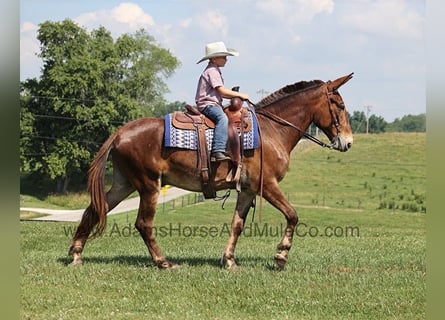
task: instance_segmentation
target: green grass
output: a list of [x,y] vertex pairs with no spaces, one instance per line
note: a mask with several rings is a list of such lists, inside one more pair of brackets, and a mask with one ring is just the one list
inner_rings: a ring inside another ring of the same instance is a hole
[[20,207],[46,208],[51,209],[77,209],[86,207],[89,203],[89,195],[85,192],[74,192],[64,195],[57,195],[53,194],[47,195],[43,200],[35,196],[23,194],[20,197]]
[[[288,174],[281,185],[295,203],[301,205],[318,205],[342,208],[361,208],[376,209],[383,208],[413,212],[426,212],[426,133],[391,133],[376,135],[354,135],[354,146],[347,153],[328,152],[312,144],[308,146],[300,153],[294,154],[292,165]],[[293,178],[289,179],[291,173]]]
[[[342,154],[311,146],[294,155],[291,169],[281,186],[299,212],[300,223],[285,271],[276,270],[272,260],[284,222],[282,215],[265,202],[260,223],[258,209],[252,225],[250,216],[246,231],[240,238],[236,252],[239,269],[234,272],[219,268],[219,260],[227,240],[227,232],[234,205],[234,194],[227,202],[223,211],[219,203],[210,201],[163,211],[160,204],[156,222],[159,244],[168,257],[182,266],[177,270],[159,270],[151,264],[145,246],[133,227],[136,212],[109,216],[107,229],[102,237],[88,242],[84,252],[84,267],[66,267],[70,260],[66,254],[76,223],[21,221],[21,319],[303,319],[425,319],[426,297],[426,214],[419,210],[404,210],[403,203],[408,202],[425,207],[425,135],[408,134],[356,135],[354,148]],[[386,190],[386,199],[395,199],[394,207],[379,206],[385,200],[380,195]],[[338,232],[338,236],[329,236],[324,230]],[[408,198],[413,194],[419,195],[423,202],[419,204],[419,197]],[[365,182],[372,186],[371,190],[364,187]],[[209,235],[211,228],[216,232]]]

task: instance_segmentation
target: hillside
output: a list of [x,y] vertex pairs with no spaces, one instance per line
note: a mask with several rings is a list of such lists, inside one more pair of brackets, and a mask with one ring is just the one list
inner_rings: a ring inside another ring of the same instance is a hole
[[348,152],[342,153],[321,148],[308,141],[301,142],[293,152],[290,169],[280,186],[284,189],[292,203],[299,205],[314,205],[341,208],[391,209],[418,212],[426,212],[426,133],[386,133],[372,135],[360,134],[354,135],[354,145]]

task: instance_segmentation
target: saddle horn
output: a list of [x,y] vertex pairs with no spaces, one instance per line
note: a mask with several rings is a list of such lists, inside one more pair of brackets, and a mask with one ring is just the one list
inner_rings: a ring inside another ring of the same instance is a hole
[[[233,97],[235,98],[231,98],[229,108],[229,110],[233,112],[236,111],[240,110],[242,107],[243,102],[241,98],[237,97]],[[240,86],[236,86],[232,88],[232,91],[239,92]]]

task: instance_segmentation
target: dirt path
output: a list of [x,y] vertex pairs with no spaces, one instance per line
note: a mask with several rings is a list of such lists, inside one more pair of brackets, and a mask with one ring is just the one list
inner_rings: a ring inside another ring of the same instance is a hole
[[[84,209],[72,210],[59,210],[39,208],[33,208],[21,207],[19,211],[26,211],[47,214],[49,215],[33,219],[34,220],[57,221],[80,221],[81,218],[84,211]],[[135,197],[123,201],[116,207],[111,211],[107,214],[110,215],[125,212],[138,209],[139,205],[139,197]],[[159,203],[167,202],[171,200],[182,196],[191,192],[181,189],[174,187],[169,187],[165,195],[160,194],[158,202]]]

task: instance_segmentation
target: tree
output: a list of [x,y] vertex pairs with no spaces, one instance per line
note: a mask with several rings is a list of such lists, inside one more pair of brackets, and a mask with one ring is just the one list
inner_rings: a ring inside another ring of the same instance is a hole
[[426,132],[426,114],[420,114],[418,115],[404,115],[401,119],[397,118],[391,123],[388,126],[387,131],[396,132]]
[[[353,133],[366,133],[366,122],[367,122],[365,113],[362,111],[354,111],[352,116],[349,116],[350,123]],[[386,129],[387,123],[382,116],[371,115],[368,120],[368,133],[380,133],[385,132],[385,127]]]
[[381,133],[385,132],[385,129],[387,125],[387,123],[382,116],[371,115],[368,120],[369,126],[368,134],[369,133]]
[[350,125],[353,132],[354,133],[365,133],[366,131],[366,117],[364,112],[356,111],[354,111],[351,117],[348,113]]
[[185,107],[186,102],[185,102],[176,101],[171,103],[165,104],[162,106],[153,110],[153,116],[158,117],[162,117],[167,114],[171,113],[175,111],[181,111],[179,110],[185,111]]
[[41,45],[39,56],[43,61],[41,79],[28,79],[21,83],[21,108],[20,119],[21,133],[20,144],[21,172],[38,172],[56,182],[56,192],[66,192],[70,178],[74,174],[85,171],[101,143],[119,126],[126,122],[145,115],[151,115],[156,108],[165,104],[163,94],[168,91],[163,79],[170,76],[179,65],[179,61],[167,50],[156,45],[154,38],[142,29],[132,35],[125,34],[114,41],[109,31],[102,27],[89,32],[67,19],[61,22],[45,22],[40,24],[37,37]]

